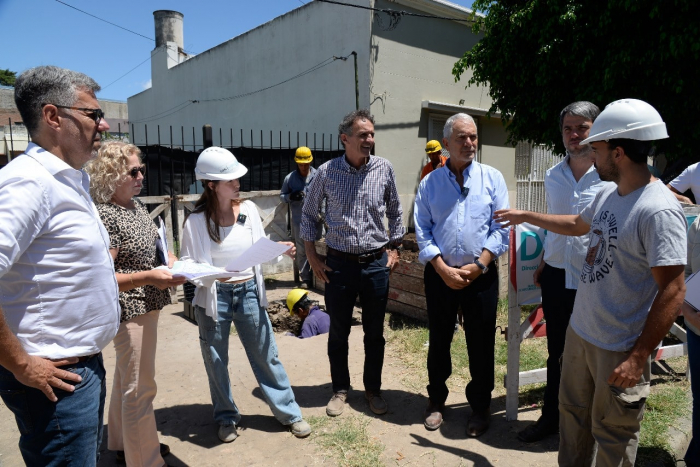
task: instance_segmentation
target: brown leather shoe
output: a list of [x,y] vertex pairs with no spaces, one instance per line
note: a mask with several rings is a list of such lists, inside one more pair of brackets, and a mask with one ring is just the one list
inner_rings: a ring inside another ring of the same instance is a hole
[[444,404],[436,404],[430,401],[426,409],[424,415],[424,424],[425,428],[432,431],[437,429],[442,425],[443,419]]
[[490,421],[490,414],[488,410],[484,411],[473,411],[472,415],[469,420],[467,428],[467,436],[472,437],[477,437],[481,435],[486,432],[489,427]]

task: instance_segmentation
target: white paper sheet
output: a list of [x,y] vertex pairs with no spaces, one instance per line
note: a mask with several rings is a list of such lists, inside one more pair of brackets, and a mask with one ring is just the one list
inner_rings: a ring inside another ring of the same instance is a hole
[[159,221],[159,225],[158,230],[159,240],[156,244],[158,250],[162,253],[163,263],[167,267],[169,260],[167,238],[167,234],[165,225],[161,217],[158,217]]
[[231,273],[223,269],[206,264],[186,261],[176,261],[171,269],[166,266],[161,266],[156,269],[164,269],[169,271],[175,277],[183,277],[188,280],[206,278],[226,278],[231,277]]
[[686,289],[685,302],[697,311],[700,311],[700,273],[694,273],[687,278],[685,282],[686,284]]
[[237,258],[228,263],[225,269],[232,272],[237,272],[245,270],[249,268],[272,260],[289,250],[292,247],[269,240],[263,236],[247,250]]

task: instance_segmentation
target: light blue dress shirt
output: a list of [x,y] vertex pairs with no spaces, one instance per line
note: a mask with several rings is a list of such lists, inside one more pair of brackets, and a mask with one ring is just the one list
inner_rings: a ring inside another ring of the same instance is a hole
[[455,176],[450,170],[450,159],[445,166],[432,172],[421,181],[415,200],[414,213],[414,221],[419,249],[419,259],[424,265],[440,253],[448,266],[458,267],[475,262],[485,247],[497,257],[508,249],[508,230],[493,220],[493,211],[509,208],[508,192],[503,175],[492,167],[474,161],[463,171],[464,187],[468,189],[468,194],[464,196]]
[[[546,172],[545,181],[545,186],[548,214],[565,215],[577,215],[587,206],[591,203],[600,189],[610,183],[601,181],[597,172],[593,166],[576,182],[569,164],[568,154],[564,159]],[[588,234],[581,236],[569,236],[546,232],[543,258],[546,263],[553,267],[565,270],[565,288],[570,289],[577,289],[582,265],[588,246]]]

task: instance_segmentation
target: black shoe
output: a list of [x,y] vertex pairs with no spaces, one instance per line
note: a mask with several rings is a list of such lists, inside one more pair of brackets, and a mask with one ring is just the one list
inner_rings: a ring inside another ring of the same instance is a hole
[[467,428],[467,437],[479,437],[488,430],[490,423],[490,413],[488,409],[484,411],[473,411],[471,418],[469,420]]
[[[125,464],[125,455],[124,451],[116,451],[116,463],[121,464]],[[160,453],[163,457],[169,454],[170,453],[170,449],[168,445],[161,443],[160,444]]]
[[526,443],[533,443],[541,440],[548,436],[559,432],[558,424],[549,422],[540,417],[536,422],[528,426],[517,434],[517,439]]

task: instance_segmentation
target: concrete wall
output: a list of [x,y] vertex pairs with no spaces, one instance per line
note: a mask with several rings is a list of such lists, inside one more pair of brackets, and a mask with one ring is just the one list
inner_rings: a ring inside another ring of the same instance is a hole
[[[491,104],[487,89],[474,86],[464,88],[472,73],[465,73],[460,82],[455,83],[451,72],[455,62],[480,40],[465,23],[404,16],[395,29],[387,30],[388,16],[380,13],[381,23],[375,20],[372,25],[370,87],[371,109],[376,119],[376,153],[389,159],[394,166],[407,225],[412,225],[412,206],[421,171],[427,160],[424,150],[425,144],[429,139],[430,116],[447,117],[455,113],[421,108],[421,101],[441,102],[463,107],[488,109]],[[505,133],[499,119],[475,118],[479,125],[482,162],[496,167],[503,172],[514,199],[515,191],[514,164],[515,150],[505,146]],[[397,8],[393,2],[376,0],[376,8]],[[401,9],[418,13],[426,12],[409,8],[411,2],[402,2]]]
[[[206,102],[212,99],[230,98],[271,86],[294,76],[334,56],[345,56],[354,50],[358,52],[360,99],[361,105],[369,105],[369,12],[362,10],[310,1],[305,5],[183,62],[173,66],[173,56],[168,70],[168,49],[156,49],[153,56],[152,87],[128,99],[130,120],[134,123],[134,137],[137,144],[145,143],[144,123],[148,124],[148,142],[156,141],[156,126],[161,125],[161,142],[169,138],[167,127],[173,124],[176,145],[181,143],[179,127],[185,126],[185,145],[192,146],[192,127],[196,128],[195,134],[196,144],[201,147],[201,126],[206,123],[211,124],[218,144],[219,129],[223,128],[223,145],[230,145],[230,129],[234,128],[234,144],[239,145],[239,129],[244,129],[244,141],[249,143],[250,129],[255,130],[258,145],[260,130],[264,130],[266,142],[271,129],[278,139],[281,132],[292,131],[325,133],[335,138],[338,124],[343,115],[355,108],[355,82],[352,56],[346,61],[337,60],[318,70],[273,88],[244,97]],[[187,105],[188,100],[200,101],[177,110],[179,104]],[[358,4],[368,5],[370,0],[356,0]]]

